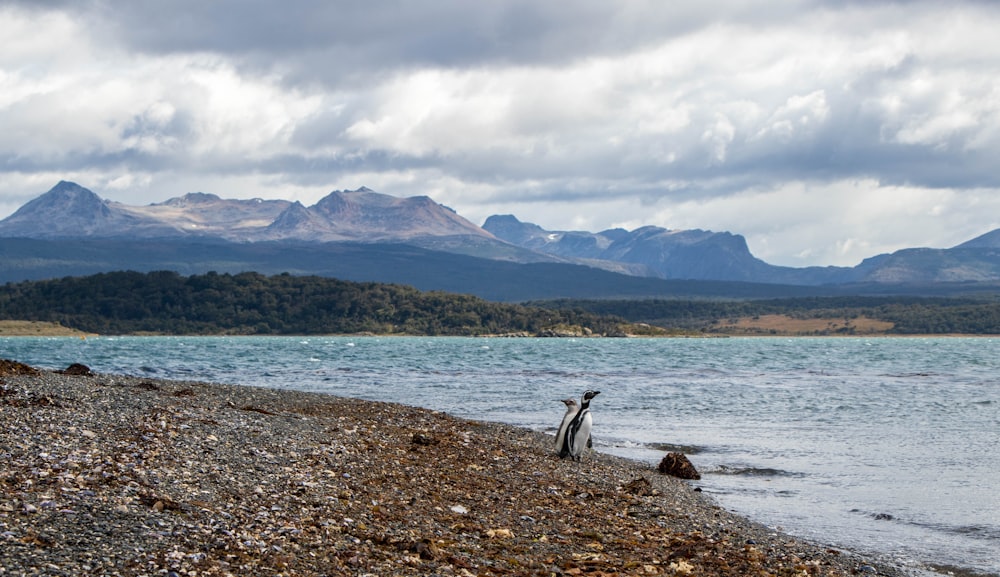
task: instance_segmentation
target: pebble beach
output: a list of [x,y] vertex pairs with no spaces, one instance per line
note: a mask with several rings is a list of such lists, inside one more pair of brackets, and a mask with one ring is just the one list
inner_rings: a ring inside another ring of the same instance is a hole
[[499,424],[466,420],[415,407],[284,390],[91,373],[83,366],[60,372],[41,370],[13,361],[0,361],[0,575],[242,576],[399,575],[548,575],[901,576],[906,572],[860,555],[797,539],[728,512],[698,490],[697,483],[666,476],[645,464],[588,451],[579,463],[557,458],[551,435]]

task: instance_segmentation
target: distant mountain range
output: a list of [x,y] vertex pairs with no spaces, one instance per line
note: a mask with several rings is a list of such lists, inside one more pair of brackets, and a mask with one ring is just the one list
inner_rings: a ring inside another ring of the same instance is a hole
[[280,240],[319,242],[358,240],[369,242],[410,239],[427,236],[470,235],[487,236],[482,229],[426,197],[399,198],[376,193],[364,187],[355,191],[334,191],[311,207],[287,200],[231,200],[200,192],[145,206],[132,206],[101,199],[97,194],[75,183],[62,181],[46,193],[27,203],[12,215],[0,222],[0,235],[7,237],[52,238],[215,238],[236,242],[254,242]]
[[[718,292],[704,283],[740,283],[729,287],[738,292],[762,292],[749,284],[769,285],[766,294],[823,294],[850,291],[886,292],[889,287],[925,287],[942,283],[987,284],[1000,281],[1000,229],[949,249],[914,248],[868,258],[856,267],[784,267],[771,265],[751,255],[744,238],[737,234],[699,230],[670,230],[653,226],[597,232],[550,231],[507,214],[489,217],[481,228],[426,196],[398,198],[363,188],[353,191],[334,191],[312,206],[285,200],[232,200],[205,193],[192,193],[157,204],[133,206],[106,200],[78,184],[63,181],[0,222],[0,281],[30,280],[124,269],[143,270],[167,269],[189,274],[211,271],[313,274],[351,279],[412,284],[420,288],[468,292],[499,300],[566,297],[663,296],[681,287],[699,294]],[[573,278],[572,286],[559,280]]]

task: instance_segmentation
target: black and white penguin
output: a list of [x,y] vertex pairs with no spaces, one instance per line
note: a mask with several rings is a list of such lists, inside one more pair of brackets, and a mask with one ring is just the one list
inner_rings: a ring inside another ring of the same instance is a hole
[[564,442],[566,432],[571,421],[578,411],[579,409],[576,399],[568,398],[560,401],[566,405],[566,412],[559,427],[555,440],[556,451],[560,451]]
[[584,450],[589,445],[592,426],[592,416],[589,406],[592,399],[601,392],[589,390],[584,393],[579,409],[570,422],[565,433],[565,437],[560,452],[560,458],[570,457],[575,461],[579,461]]

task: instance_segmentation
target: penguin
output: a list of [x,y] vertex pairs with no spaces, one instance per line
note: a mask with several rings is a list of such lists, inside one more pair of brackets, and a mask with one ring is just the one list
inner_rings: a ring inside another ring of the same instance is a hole
[[570,457],[575,461],[580,461],[584,448],[590,444],[590,435],[592,427],[592,416],[589,406],[592,399],[601,392],[589,390],[584,393],[579,409],[568,425],[560,452],[560,458]]
[[576,400],[571,398],[568,398],[561,401],[567,408],[555,438],[556,451],[560,451],[563,444],[567,428],[579,409]]

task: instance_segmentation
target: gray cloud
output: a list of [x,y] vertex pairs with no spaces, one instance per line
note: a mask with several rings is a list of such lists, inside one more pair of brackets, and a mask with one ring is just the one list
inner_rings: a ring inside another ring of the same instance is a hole
[[[988,2],[780,2],[750,8],[741,2],[609,2],[582,0],[573,3],[428,1],[418,2],[234,1],[122,2],[0,1],[0,30],[7,42],[0,61],[0,154],[8,190],[0,210],[13,211],[8,199],[47,189],[39,183],[77,175],[102,194],[162,201],[184,183],[226,196],[294,194],[306,201],[334,189],[367,185],[391,194],[429,194],[476,221],[495,212],[512,212],[549,228],[657,225],[743,232],[759,256],[780,264],[851,264],[876,252],[917,245],[945,246],[1000,226],[989,193],[1000,189],[994,160],[1000,153],[1000,58],[986,51],[1000,22],[1000,7]],[[803,247],[775,234],[775,227],[794,230]],[[898,214],[910,204],[923,221],[915,238],[914,216]],[[972,213],[961,203],[963,196],[978,203]],[[830,213],[844,220],[831,230]],[[964,218],[969,230],[954,230]]]
[[100,15],[133,48],[159,52],[204,51],[241,54],[268,53],[278,58],[310,52],[362,56],[361,64],[394,67],[400,65],[462,65],[503,62],[535,63],[545,61],[563,61],[611,51],[624,51],[661,38],[663,34],[695,24],[708,16],[683,9],[657,9],[657,3],[635,3],[633,9],[624,11],[606,3],[592,0],[560,5],[519,0],[478,5],[458,0],[437,0],[420,4],[399,0],[377,3],[346,1],[305,0],[288,2],[223,0],[209,3],[185,0],[167,4],[154,1],[139,1],[108,7]]

